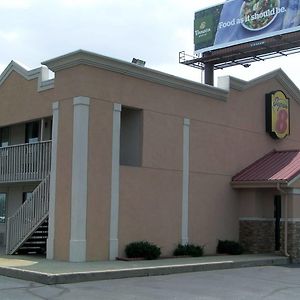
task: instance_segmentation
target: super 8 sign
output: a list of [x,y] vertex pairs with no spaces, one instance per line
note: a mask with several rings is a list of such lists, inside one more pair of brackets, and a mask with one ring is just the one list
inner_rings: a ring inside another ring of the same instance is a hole
[[290,134],[290,111],[289,100],[286,96],[282,91],[278,90],[270,93],[266,95],[266,130],[273,138],[278,139],[282,139],[286,137],[286,136]]

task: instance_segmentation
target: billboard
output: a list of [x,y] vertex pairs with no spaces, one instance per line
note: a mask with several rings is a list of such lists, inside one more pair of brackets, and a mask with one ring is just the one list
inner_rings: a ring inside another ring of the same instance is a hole
[[229,0],[224,3],[207,8],[196,12],[194,22],[194,49],[197,54],[209,51],[228,47],[257,40],[300,30],[300,0]]

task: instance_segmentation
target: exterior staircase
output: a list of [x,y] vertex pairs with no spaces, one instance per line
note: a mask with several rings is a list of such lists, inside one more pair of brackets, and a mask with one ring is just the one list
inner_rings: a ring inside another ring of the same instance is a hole
[[50,172],[46,177],[36,188],[32,193],[32,194],[8,220],[7,227],[6,254],[28,254],[45,253],[46,249],[46,242],[48,235],[48,224],[49,200]]
[[45,254],[46,252],[46,246],[48,235],[48,218],[46,218],[41,224],[32,234],[32,235],[27,238],[15,252],[10,254]]

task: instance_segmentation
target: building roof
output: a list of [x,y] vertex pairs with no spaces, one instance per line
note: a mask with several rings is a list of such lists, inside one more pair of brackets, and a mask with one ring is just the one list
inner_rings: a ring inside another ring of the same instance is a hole
[[256,161],[247,167],[237,174],[232,178],[232,185],[235,187],[263,187],[276,186],[278,183],[286,185],[289,185],[300,177],[300,150],[292,150],[278,151],[274,150]]
[[172,75],[151,69],[146,67],[142,67],[132,63],[112,58],[95,53],[83,50],[79,50],[42,62],[42,67],[32,70],[28,70],[13,60],[0,75],[0,87],[12,72],[16,72],[28,80],[38,78],[38,91],[42,91],[48,89],[53,88],[55,84],[55,79],[50,79],[48,72],[48,68],[55,73],[61,70],[73,67],[79,65],[86,65],[91,66],[145,80],[174,88],[209,97],[218,100],[227,101],[230,90],[243,91],[270,80],[276,80],[285,90],[289,96],[300,104],[300,90],[285,73],[282,69],[278,69],[265,74],[249,81],[246,81],[229,76],[219,78],[218,82],[218,86],[211,86]]

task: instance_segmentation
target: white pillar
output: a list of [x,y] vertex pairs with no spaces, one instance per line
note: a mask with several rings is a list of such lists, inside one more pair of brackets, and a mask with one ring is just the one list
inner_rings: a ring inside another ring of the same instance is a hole
[[47,244],[47,259],[54,259],[54,244],[55,222],[55,212],[56,190],[56,175],[57,153],[57,143],[58,135],[59,113],[59,102],[54,102],[52,106],[53,113],[52,126],[52,136],[51,163],[50,184],[49,207],[48,235]]
[[120,153],[120,137],[121,115],[121,104],[116,104],[115,102],[113,110],[113,121],[112,144],[112,169],[111,192],[111,201],[110,224],[110,231],[109,254],[109,259],[114,260],[118,255],[118,235],[119,213],[119,175]]
[[182,194],[182,222],[181,239],[181,243],[186,245],[189,241],[188,233],[189,213],[189,138],[190,124],[190,120],[186,118],[184,119],[183,130],[183,171]]
[[89,109],[90,99],[87,97],[75,97],[73,100],[74,109],[73,128],[73,145],[72,168],[72,179],[71,202],[71,232],[69,260],[72,262],[82,262],[86,260],[86,219],[87,197],[87,176],[88,154],[88,138],[89,116]]

